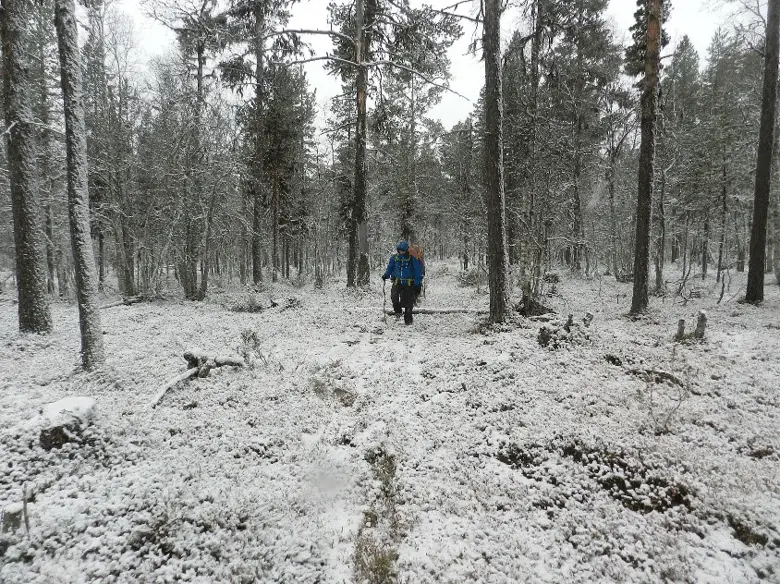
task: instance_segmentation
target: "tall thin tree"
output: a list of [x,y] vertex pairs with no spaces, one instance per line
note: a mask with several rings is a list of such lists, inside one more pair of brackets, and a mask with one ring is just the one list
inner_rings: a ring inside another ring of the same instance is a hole
[[751,234],[748,278],[745,301],[753,304],[763,302],[764,292],[764,281],[766,254],[766,236],[772,162],[777,89],[780,34],[780,0],[769,0],[768,5],[766,40],[764,55],[764,71],[760,128],[756,168],[752,229]]
[[33,69],[32,28],[29,18],[34,12],[34,0],[3,0],[0,4],[0,28],[5,76],[4,83],[5,113],[7,128],[8,152],[15,248],[19,327],[22,332],[49,333],[53,327],[50,307],[47,299],[46,264],[44,244],[44,226],[42,221],[39,197],[39,181],[31,101],[35,95],[31,77]]
[[488,233],[487,252],[489,271],[490,309],[490,322],[502,322],[505,318],[509,302],[509,262],[508,258],[503,167],[503,111],[500,34],[500,25],[502,4],[501,0],[485,0],[483,45],[485,68],[485,119],[486,125],[485,146],[486,198]]
[[647,18],[644,63],[644,77],[641,83],[641,137],[639,161],[634,268],[634,279],[631,314],[640,314],[648,308],[648,293],[651,209],[655,147],[655,129],[657,114],[657,89],[659,80],[661,36],[662,0],[647,0],[647,9],[645,13]]
[[88,171],[85,114],[83,100],[82,72],[79,51],[74,0],[56,0],[55,15],[61,71],[61,82],[63,93],[66,137],[68,209],[80,323],[82,363],[85,369],[94,369],[105,361],[100,313],[97,301],[97,279],[91,235],[89,212]]

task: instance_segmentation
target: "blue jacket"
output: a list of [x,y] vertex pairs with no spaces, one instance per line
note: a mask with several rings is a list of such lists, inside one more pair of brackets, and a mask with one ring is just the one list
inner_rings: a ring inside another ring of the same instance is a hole
[[395,254],[390,257],[385,273],[385,277],[389,277],[403,285],[407,285],[411,284],[415,287],[420,287],[422,282],[423,274],[422,265],[418,260],[407,253],[403,255]]

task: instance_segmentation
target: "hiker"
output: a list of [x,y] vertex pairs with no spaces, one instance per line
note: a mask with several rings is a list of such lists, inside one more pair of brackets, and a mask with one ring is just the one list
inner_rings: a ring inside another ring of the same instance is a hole
[[391,298],[395,315],[400,316],[403,310],[405,325],[411,325],[413,321],[412,310],[416,296],[420,294],[423,274],[422,263],[409,254],[409,244],[405,241],[399,241],[396,247],[397,253],[390,257],[386,270],[382,277],[383,281],[392,278]]

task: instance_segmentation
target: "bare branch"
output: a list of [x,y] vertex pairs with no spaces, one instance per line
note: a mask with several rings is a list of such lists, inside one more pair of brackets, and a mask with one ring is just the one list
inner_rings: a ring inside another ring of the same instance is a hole
[[435,87],[451,92],[468,101],[471,102],[469,98],[454,90],[448,86],[438,83],[422,73],[410,67],[391,61],[382,60],[384,61],[377,61],[368,63],[364,63],[366,67],[370,67],[386,65],[401,69],[413,74]]
[[466,20],[479,24],[483,22],[481,18],[451,12],[445,9],[437,9],[430,7],[426,7],[428,12],[430,12]]
[[349,42],[354,46],[356,43],[353,38],[345,34],[335,31],[331,31],[312,29],[284,29],[284,30],[273,32],[266,35],[262,38],[266,39],[285,34],[316,34],[336,37]]
[[271,61],[271,64],[278,65],[295,65],[308,63],[310,62],[326,60],[336,62],[355,67],[359,67],[358,63],[329,55],[323,56],[291,61]]
[[2,134],[0,134],[0,137],[5,136],[7,133],[8,135],[17,123],[17,121],[14,121],[14,122],[10,124]]

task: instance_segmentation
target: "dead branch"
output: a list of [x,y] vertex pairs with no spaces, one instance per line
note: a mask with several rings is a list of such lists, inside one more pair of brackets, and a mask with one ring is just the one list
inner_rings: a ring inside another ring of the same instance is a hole
[[310,34],[325,35],[339,38],[350,43],[354,46],[356,42],[353,38],[345,34],[335,31],[312,29],[286,29],[269,33],[263,36],[263,40],[270,38],[287,34]]
[[225,366],[244,367],[246,362],[240,357],[226,356],[210,356],[200,350],[192,349],[184,352],[183,357],[187,362],[188,366],[187,370],[173,378],[160,388],[153,399],[149,404],[150,408],[155,408],[161,401],[169,390],[181,382],[193,378],[197,376],[203,378],[207,377],[213,368]]
[[121,300],[113,302],[100,306],[101,311],[102,310],[122,305],[131,305],[143,301],[143,298],[139,296],[124,298]]
[[684,387],[683,381],[673,374],[662,370],[652,369],[631,369],[626,371],[627,373],[641,378],[648,382],[653,382],[657,383],[663,381],[668,381],[677,386]]
[[151,408],[155,408],[160,402],[168,391],[169,390],[180,382],[195,377],[198,373],[198,367],[193,367],[169,381],[159,390],[149,405]]
[[[489,310],[469,309],[440,309],[420,308],[416,308],[411,312],[414,314],[427,314],[431,315],[438,314],[487,314]],[[388,311],[387,315],[394,315],[394,311]]]

